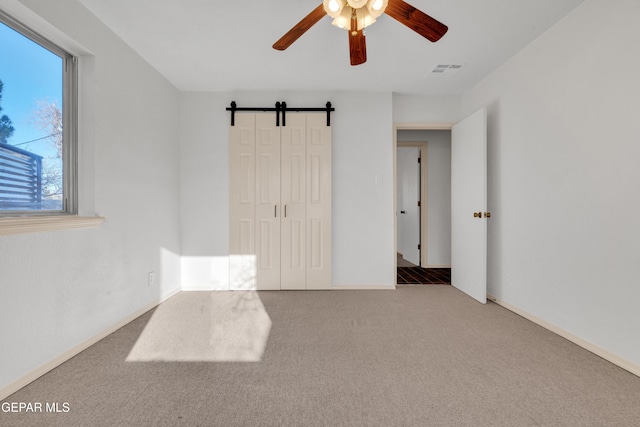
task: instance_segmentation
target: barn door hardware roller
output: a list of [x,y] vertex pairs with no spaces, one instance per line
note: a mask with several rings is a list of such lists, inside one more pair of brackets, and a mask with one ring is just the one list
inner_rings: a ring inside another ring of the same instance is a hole
[[235,112],[240,111],[247,111],[270,112],[272,111],[276,113],[276,126],[280,126],[282,122],[282,126],[286,126],[286,112],[327,112],[327,126],[330,126],[330,122],[331,112],[335,111],[335,108],[333,108],[331,102],[327,102],[325,107],[311,108],[288,107],[286,102],[276,102],[274,107],[237,107],[236,101],[232,101],[230,105],[226,110],[231,112],[231,126],[235,126]]

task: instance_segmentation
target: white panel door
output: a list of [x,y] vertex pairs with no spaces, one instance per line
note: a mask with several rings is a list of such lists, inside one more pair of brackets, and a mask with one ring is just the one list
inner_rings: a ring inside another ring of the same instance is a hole
[[398,216],[398,231],[399,243],[398,247],[404,259],[416,265],[420,266],[420,209],[419,205],[421,188],[420,183],[421,179],[419,157],[420,159],[420,148],[416,147],[399,147],[397,151],[397,160],[399,181],[400,187],[398,193],[398,208],[400,212]]
[[236,113],[235,126],[230,127],[230,269],[230,290],[252,290],[256,288],[255,216],[255,114]]
[[255,233],[257,280],[257,290],[273,290],[280,289],[280,222],[282,213],[280,204],[280,127],[276,126],[274,113],[257,113],[256,118],[256,181],[255,185],[256,197],[256,228]]
[[306,289],[306,199],[307,195],[306,178],[306,153],[307,137],[306,130],[306,114],[289,114],[287,118],[286,126],[281,128],[281,193],[282,213],[281,224],[282,228],[281,249],[281,289]]
[[487,220],[485,216],[487,209],[487,109],[483,108],[452,127],[452,181],[451,185],[452,203],[452,262],[451,281],[452,285],[482,303],[486,303],[487,247]]
[[306,172],[307,180],[307,270],[306,289],[327,289],[331,287],[332,278],[331,247],[331,236],[332,232],[331,217],[331,166],[331,127],[327,126],[327,116],[323,113],[309,113],[307,117],[307,168]]

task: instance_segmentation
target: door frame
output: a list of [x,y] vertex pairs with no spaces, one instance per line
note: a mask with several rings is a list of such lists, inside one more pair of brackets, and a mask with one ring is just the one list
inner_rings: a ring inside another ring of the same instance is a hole
[[[394,267],[397,271],[397,251],[398,247],[397,242],[397,220],[398,216],[397,195],[397,150],[398,146],[421,146],[421,156],[426,163],[426,141],[423,149],[421,145],[404,145],[407,144],[417,144],[408,142],[409,143],[397,142],[398,130],[451,130],[456,122],[394,122],[393,127],[393,195],[394,217],[394,225],[393,229],[394,237],[394,250],[393,257]],[[425,163],[421,166],[421,194],[422,202],[420,220],[421,238],[421,245],[420,259],[422,267],[427,265],[427,210],[425,204],[427,199],[426,176]]]

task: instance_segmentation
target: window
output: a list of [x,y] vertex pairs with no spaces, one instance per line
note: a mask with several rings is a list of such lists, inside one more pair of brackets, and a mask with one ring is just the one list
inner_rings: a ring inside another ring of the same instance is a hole
[[0,11],[0,216],[50,215],[77,214],[76,134],[77,64],[76,57]]

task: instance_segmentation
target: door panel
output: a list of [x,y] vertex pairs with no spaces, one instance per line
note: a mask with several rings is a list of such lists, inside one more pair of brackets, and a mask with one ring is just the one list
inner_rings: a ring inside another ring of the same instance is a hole
[[257,159],[256,172],[256,220],[258,227],[256,234],[257,278],[257,290],[271,290],[280,289],[280,216],[282,215],[280,205],[280,127],[275,126],[274,114],[256,114],[256,155]]
[[307,198],[307,258],[306,289],[330,289],[332,279],[331,244],[331,129],[326,123],[326,114],[320,113],[307,114],[307,190],[309,194]]
[[323,256],[324,248],[324,243],[323,239],[324,235],[323,230],[323,220],[315,218],[309,221],[309,242],[310,240],[309,248],[310,257],[309,255],[310,269],[321,270],[324,265],[325,257]]
[[452,285],[482,303],[486,303],[487,243],[487,219],[483,216],[487,209],[487,140],[486,109],[483,108],[452,127],[452,181],[451,185],[452,197],[452,266],[451,279]]
[[302,284],[304,284],[304,272],[305,264],[304,260],[305,248],[304,220],[293,219],[288,222],[288,229],[289,238],[286,242],[289,248],[287,257],[283,261],[287,264],[282,268],[302,272],[303,274],[297,287],[303,290]]
[[287,126],[282,128],[281,142],[282,158],[282,204],[283,208],[282,227],[282,266],[281,289],[306,289],[306,235],[304,226],[306,214],[306,114],[292,114],[287,116]]
[[236,126],[230,128],[230,169],[231,173],[230,204],[230,290],[243,290],[256,289],[256,274],[255,225],[254,221],[255,215],[255,114],[236,114]]

